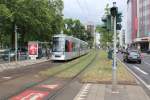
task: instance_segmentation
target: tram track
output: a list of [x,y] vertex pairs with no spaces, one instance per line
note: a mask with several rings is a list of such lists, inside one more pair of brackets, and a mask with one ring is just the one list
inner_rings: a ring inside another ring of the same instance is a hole
[[68,80],[68,82],[62,87],[54,93],[52,93],[54,94],[49,96],[48,95],[47,100],[52,100],[58,95],[62,92],[63,92],[64,89],[68,87],[67,86],[73,82],[73,81],[77,80],[88,67],[90,67],[90,66],[94,61],[97,57],[97,53],[96,53],[93,59],[81,70],[74,76]]
[[[31,66],[25,66],[24,68],[20,68],[11,70],[5,71],[1,73],[0,74],[1,78],[0,79],[0,84],[13,80],[18,78],[21,77],[25,76],[25,75],[30,73],[35,74],[42,70],[46,70],[47,68],[52,67],[58,65],[60,65],[60,63],[53,63],[46,61],[48,62],[43,62],[39,64],[29,65]],[[3,79],[6,77],[11,77],[7,79]],[[42,64],[42,68],[41,66]]]
[[[57,72],[45,79],[37,83],[31,84],[30,86],[24,87],[16,92],[4,98],[7,99],[8,99],[26,90],[40,84],[44,83],[45,81],[53,79],[54,75],[55,77],[56,75],[61,73],[74,67],[78,64],[85,60],[86,59],[92,55],[90,54],[86,55],[83,55],[88,57],[85,57],[78,61],[72,64],[66,68]],[[84,71],[80,71],[78,74],[82,72]],[[77,74],[74,78],[77,76],[78,76]],[[73,78],[69,79],[69,80],[73,80],[71,79]],[[87,68],[82,69],[84,70]]]

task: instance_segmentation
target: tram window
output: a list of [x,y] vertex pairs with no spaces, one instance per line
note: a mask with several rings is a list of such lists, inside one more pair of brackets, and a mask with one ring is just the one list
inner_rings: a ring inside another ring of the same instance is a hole
[[68,52],[69,52],[69,41],[67,39],[65,42],[65,51]]
[[58,37],[54,37],[53,40],[53,47],[52,51],[55,52],[63,52],[64,50],[64,42],[63,38]]
[[72,52],[73,45],[71,41],[66,40],[65,43],[65,52]]
[[75,51],[75,42],[72,43],[73,51]]

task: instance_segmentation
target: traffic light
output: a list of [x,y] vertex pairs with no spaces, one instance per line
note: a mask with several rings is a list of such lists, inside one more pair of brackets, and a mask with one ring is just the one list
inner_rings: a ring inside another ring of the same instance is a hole
[[122,20],[122,13],[118,12],[120,13],[117,13],[116,20],[116,28],[117,30],[121,30],[122,26],[121,24]]
[[111,15],[106,15],[106,16],[102,18],[103,23],[102,28],[109,30],[111,30]]
[[116,26],[116,30],[121,30],[122,27],[121,22],[119,25],[117,22]]
[[101,19],[103,23],[102,28],[106,29],[107,27],[107,19],[104,15],[102,18],[103,19]]
[[116,21],[118,22],[122,22],[122,18],[120,17],[122,17],[122,13],[119,12],[116,17]]
[[[106,16],[102,18],[102,22],[103,22],[102,28],[106,29],[110,31],[114,31],[113,30],[112,24],[113,26],[111,15],[106,15]],[[112,12],[113,16],[116,16],[116,30],[121,30],[122,26],[121,24],[122,20],[122,13],[118,12],[118,8],[115,9],[115,8],[110,9],[113,11]],[[117,10],[115,11],[112,10]],[[115,15],[115,14],[116,14],[117,15]]]
[[107,30],[111,30],[111,15],[107,15],[107,17],[106,28]]

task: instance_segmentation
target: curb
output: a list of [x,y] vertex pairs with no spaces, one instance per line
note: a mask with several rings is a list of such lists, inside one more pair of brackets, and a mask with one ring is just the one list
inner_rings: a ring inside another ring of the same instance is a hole
[[[2,72],[10,69],[17,69],[17,68],[20,68],[25,66],[34,65],[34,64],[38,64],[43,62],[50,61],[50,60],[47,60],[47,59],[36,60],[36,61],[25,61],[23,62],[23,61],[15,63],[13,61],[12,63],[4,63],[4,64],[0,64],[0,72]],[[24,64],[23,64],[24,63]]]
[[150,90],[150,85],[149,85],[142,80],[139,76],[134,73],[131,69],[127,67],[127,65],[122,62],[119,58],[117,58],[119,62],[121,62],[130,73],[135,76],[138,83],[139,84],[141,83],[139,83],[140,81],[143,85],[144,84],[145,87],[149,90]]

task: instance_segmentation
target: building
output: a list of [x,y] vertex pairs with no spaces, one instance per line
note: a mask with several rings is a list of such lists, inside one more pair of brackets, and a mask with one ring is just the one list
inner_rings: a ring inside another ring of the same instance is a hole
[[148,51],[146,50],[150,49],[150,0],[128,0],[127,3],[127,8],[128,6],[127,11],[128,15],[127,16],[127,32],[129,35],[130,36],[126,38],[131,38],[131,44],[136,47],[142,51]]
[[137,47],[143,51],[145,51],[149,49],[150,49],[150,0],[137,0],[137,6],[138,12],[137,10],[138,16],[138,30],[137,37],[134,41],[137,45]]
[[127,26],[126,39],[126,44],[131,44],[132,42],[132,7],[131,9],[132,5],[132,0],[128,0],[127,3]]
[[125,32],[124,28],[121,32],[120,30],[119,38],[119,42],[121,47],[125,47],[126,43],[125,42],[126,37],[125,39]]
[[126,39],[125,36],[126,38],[125,31],[126,30],[122,30],[122,45],[125,46],[126,42],[125,43]]

